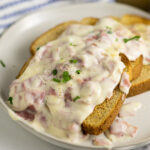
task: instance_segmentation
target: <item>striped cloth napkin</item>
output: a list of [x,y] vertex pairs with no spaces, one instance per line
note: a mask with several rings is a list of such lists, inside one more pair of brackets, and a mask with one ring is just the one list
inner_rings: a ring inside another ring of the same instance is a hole
[[0,0],[0,34],[6,29],[10,26],[17,20],[21,17],[27,14],[34,11],[45,7],[49,7],[53,5],[66,5],[71,3],[86,2],[93,2],[100,1],[105,2],[112,1],[114,0]]

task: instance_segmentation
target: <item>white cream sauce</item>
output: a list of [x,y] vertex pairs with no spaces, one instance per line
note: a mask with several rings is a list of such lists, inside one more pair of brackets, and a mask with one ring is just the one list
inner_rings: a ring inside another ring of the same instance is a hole
[[142,52],[144,58],[143,63],[146,65],[150,64],[150,25],[148,25],[137,23],[138,24],[134,24],[127,27],[135,34],[137,34],[141,36],[142,38],[141,37],[141,42],[143,43],[141,48]]
[[131,86],[130,80],[129,79],[129,75],[125,72],[123,72],[120,83],[119,87],[121,91],[125,92],[124,93],[128,94],[129,90]]
[[[27,120],[37,129],[37,128],[55,136],[75,143],[79,143],[88,138],[88,136],[83,135],[81,129],[81,124],[84,120],[93,110],[96,105],[102,103],[106,98],[110,98],[114,89],[118,84],[121,79],[122,72],[125,66],[121,61],[119,53],[124,53],[130,60],[134,60],[141,55],[141,51],[142,39],[136,40],[132,40],[126,43],[124,42],[124,38],[131,38],[136,35],[132,34],[126,27],[107,17],[100,20],[95,26],[75,24],[66,29],[60,37],[54,41],[52,41],[43,46],[38,50],[26,69],[19,79],[16,80],[11,83],[9,96],[13,98],[13,103],[12,108],[21,116]],[[53,70],[57,70],[57,74],[52,74]],[[126,93],[129,91],[125,89]]]
[[119,113],[119,117],[123,118],[133,116],[135,116],[138,109],[139,110],[142,106],[142,104],[138,102],[134,101],[131,101],[133,102],[129,102],[124,104],[123,105],[121,108],[120,112]]
[[118,115],[118,116],[113,122],[109,129],[106,131],[105,132],[106,137],[114,143],[115,142],[129,140],[135,136],[138,130],[139,129],[135,126],[129,123],[125,120],[128,117],[132,117],[136,115],[137,111],[141,108],[142,104],[140,102],[134,101],[130,101],[132,102],[128,102],[122,105],[122,107]]
[[120,118],[116,118],[113,122],[110,128],[108,128],[110,129],[106,131],[105,134],[109,140],[110,139],[112,142],[116,142],[120,141],[120,142],[125,140],[129,140],[135,136],[137,132],[138,128],[137,127],[130,124],[124,120]]

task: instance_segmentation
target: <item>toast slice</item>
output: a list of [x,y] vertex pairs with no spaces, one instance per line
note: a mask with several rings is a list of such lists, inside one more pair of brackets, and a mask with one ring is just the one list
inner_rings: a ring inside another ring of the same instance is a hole
[[[102,104],[98,105],[94,108],[93,113],[88,116],[84,121],[82,124],[82,128],[84,133],[87,133],[97,135],[103,132],[108,129],[118,114],[123,103],[126,97],[126,95],[122,92],[120,91],[119,87],[115,87],[117,88],[114,91],[113,95],[110,99],[106,99]],[[142,68],[142,56],[141,56],[135,60],[137,61],[131,62],[127,61],[127,58],[124,58],[124,56],[122,56],[122,60],[126,66],[125,71],[129,74],[130,78],[130,81],[134,80],[137,76],[138,77]],[[133,75],[132,75],[134,71],[136,71],[137,69],[137,72]]]
[[[125,99],[125,95],[124,93],[120,91],[119,87],[116,87],[116,88],[113,93],[113,95],[110,99],[106,99],[102,104],[98,105],[95,107],[93,112],[83,121],[82,126],[83,132],[86,133],[97,135],[101,133],[107,129],[112,123],[119,111]],[[20,77],[28,65],[30,61],[36,52],[36,49],[41,46],[46,44],[48,42],[56,39],[69,25],[77,23],[90,25],[94,25],[98,20],[97,18],[85,18],[80,21],[81,22],[75,21],[70,21],[59,25],[51,29],[50,30],[43,34],[32,43],[31,48],[31,52],[32,56],[31,57],[23,67],[20,72],[18,76],[19,77]],[[123,55],[121,56],[122,60],[126,66],[125,71],[129,74],[130,80],[132,80],[136,78],[140,74],[142,67],[142,55],[133,62],[131,62]],[[136,69],[136,74],[133,74],[133,70],[134,72]]]
[[[140,94],[149,90],[150,90],[150,65],[143,65],[143,67],[141,73],[139,77],[133,81],[132,80],[132,85],[129,92],[128,97],[138,95],[136,94]],[[116,19],[123,24],[127,26],[133,25],[137,25],[141,24],[146,25],[144,26],[150,25],[150,19],[147,19],[139,16],[133,15],[127,15],[129,14],[125,15],[119,20],[120,19]],[[142,36],[142,33],[139,29],[138,33]],[[140,29],[143,30],[143,29],[144,28]]]

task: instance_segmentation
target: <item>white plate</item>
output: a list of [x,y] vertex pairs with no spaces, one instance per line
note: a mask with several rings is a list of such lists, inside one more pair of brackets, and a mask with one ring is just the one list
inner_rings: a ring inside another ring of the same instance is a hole
[[[47,9],[37,12],[25,17],[9,28],[3,35],[0,40],[0,58],[5,62],[7,67],[5,69],[0,66],[0,89],[2,97],[0,100],[5,110],[11,110],[5,104],[3,100],[8,98],[8,89],[9,85],[15,77],[24,63],[30,56],[29,48],[33,40],[42,33],[48,29],[62,22],[69,20],[79,20],[84,17],[91,16],[96,17],[109,16],[107,15],[117,16],[121,16],[124,14],[128,13],[140,15],[147,17],[149,17],[149,14],[135,8],[124,5],[118,4],[113,4],[96,3],[92,4],[86,4],[63,7],[56,9]],[[136,137],[128,142],[118,143],[114,145],[113,149],[126,149],[133,148],[144,145],[150,142],[150,128],[149,130],[150,124],[149,118],[150,110],[150,91],[141,95],[128,99],[128,101],[133,100],[140,101],[143,105],[142,109],[138,113],[138,115],[134,118],[130,120],[139,127],[139,131]],[[27,129],[39,137],[51,143],[61,147],[73,149],[86,149],[84,150],[93,149],[101,149],[93,146],[81,145],[75,145],[67,143],[48,135],[37,132],[27,125],[25,121],[21,121],[16,121],[18,122]]]

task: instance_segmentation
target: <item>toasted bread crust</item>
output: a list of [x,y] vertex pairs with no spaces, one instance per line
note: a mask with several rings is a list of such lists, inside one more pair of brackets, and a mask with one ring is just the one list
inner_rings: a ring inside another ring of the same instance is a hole
[[[106,99],[102,104],[96,106],[91,114],[86,118],[82,124],[82,129],[84,133],[87,133],[97,135],[103,132],[109,128],[115,118],[118,114],[123,103],[125,99],[125,94],[120,91],[119,88],[116,88],[114,91],[113,95],[110,99]],[[109,108],[109,112],[108,110]]]
[[132,85],[129,92],[128,97],[134,96],[138,94],[141,94],[142,93],[150,90],[150,65],[144,65],[142,69],[141,73],[139,77],[133,81],[132,80]]
[[[118,87],[115,88],[113,95],[110,99],[106,99],[102,104],[98,105],[94,108],[94,111],[83,121],[82,125],[82,129],[84,133],[87,133],[97,135],[103,132],[109,128],[115,118],[118,114],[123,103],[125,99],[125,94],[120,91]],[[137,58],[134,62],[130,62],[124,54],[121,54],[121,59],[124,63],[126,66],[127,67],[123,70],[129,74],[130,80],[131,81],[133,80],[140,75],[142,68],[143,57],[141,56]],[[137,69],[137,71],[134,75],[134,70],[135,72]]]
[[125,25],[130,25],[140,23],[147,25],[150,25],[150,20],[141,16],[134,15],[130,14],[128,14],[124,15],[121,19],[121,23]]
[[[97,134],[96,135],[103,132],[104,131],[110,126],[117,115],[125,99],[125,94],[124,94],[120,91],[118,87],[114,90],[114,92],[113,96],[109,99],[105,100],[102,104],[96,106],[93,112],[83,121],[82,128],[85,133],[93,134]],[[29,61],[25,64],[20,72],[19,76],[22,74],[28,65],[28,64],[32,58],[35,54],[38,47],[43,45],[50,41],[55,40],[69,25],[77,23],[85,24],[89,25],[93,25],[99,20],[96,18],[85,18],[80,21],[81,22],[75,21],[70,21],[59,25],[51,29],[45,33],[43,34],[32,43],[31,47],[30,51],[31,49],[32,56]],[[138,58],[136,61],[137,65],[135,65],[134,66],[134,62],[130,62],[127,58],[123,57],[122,60],[125,63],[126,67],[125,71],[129,74],[131,80],[137,76],[138,76],[142,67],[142,57]],[[137,70],[137,74],[135,75],[133,75],[133,70],[136,70],[135,66],[138,66],[139,72]],[[131,65],[132,63],[133,63],[133,65]],[[103,117],[102,115],[103,113]]]
[[130,81],[131,81],[137,78],[141,73],[141,69],[143,66],[143,56],[142,55],[138,57],[135,61],[129,61],[127,57],[123,54],[120,54],[121,58],[121,60],[126,66],[127,67],[123,70],[126,72],[130,75],[129,78],[130,76]]
[[[141,69],[143,66],[143,56],[142,55],[135,60],[137,61],[132,62],[134,61],[131,61],[131,65],[130,63],[132,70],[132,80],[131,81],[136,79],[138,76],[139,78],[139,76],[141,73]],[[142,63],[141,64],[141,62],[142,62]]]

